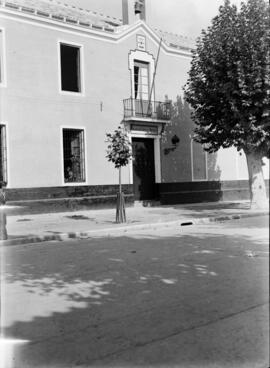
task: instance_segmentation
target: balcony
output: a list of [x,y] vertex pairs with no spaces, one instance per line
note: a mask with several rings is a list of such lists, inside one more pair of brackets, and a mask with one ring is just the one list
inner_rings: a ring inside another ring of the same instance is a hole
[[123,101],[124,105],[124,120],[141,120],[145,121],[166,122],[171,119],[171,101],[160,102],[158,101],[150,101],[146,100],[129,98]]

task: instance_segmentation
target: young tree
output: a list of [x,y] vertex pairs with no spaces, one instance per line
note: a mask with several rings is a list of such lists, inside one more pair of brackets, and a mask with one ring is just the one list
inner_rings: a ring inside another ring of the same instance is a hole
[[126,222],[125,205],[124,196],[122,192],[121,175],[121,168],[127,165],[132,156],[131,144],[129,140],[127,135],[120,126],[114,132],[113,134],[108,133],[106,134],[108,145],[107,153],[106,157],[107,157],[109,161],[113,162],[115,166],[119,171],[119,192],[117,196],[116,222]]
[[264,0],[249,0],[241,5],[238,13],[236,6],[230,4],[230,0],[225,0],[224,5],[220,7],[218,15],[212,20],[212,24],[207,30],[203,30],[194,51],[188,81],[185,87],[186,98],[194,110],[193,118],[197,126],[195,130],[195,141],[204,144],[206,151],[215,152],[221,147],[226,148],[234,145],[239,150],[243,150],[247,159],[252,207],[264,207],[267,202],[265,184],[262,171],[262,157],[269,157],[270,139],[270,8]]

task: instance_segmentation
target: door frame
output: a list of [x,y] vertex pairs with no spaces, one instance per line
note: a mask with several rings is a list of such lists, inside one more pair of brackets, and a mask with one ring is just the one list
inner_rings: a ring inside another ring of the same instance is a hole
[[[132,144],[132,138],[138,138],[153,139],[154,141],[154,157],[155,177],[155,183],[161,183],[161,165],[160,146],[160,142],[161,136],[159,135],[151,135],[146,133],[138,132],[138,133],[133,132],[129,132],[128,135],[130,143]],[[129,180],[130,184],[133,184],[133,160],[130,160],[129,169]]]
[[[3,129],[4,135],[0,137],[1,138],[3,139],[3,142],[0,143],[0,148],[2,151],[2,159],[4,156],[4,164],[2,168],[4,173],[6,174],[5,180],[6,178],[6,188],[10,188],[10,163],[9,156],[10,158],[9,145],[9,133],[8,126],[7,122],[1,121],[0,122],[1,129]],[[2,143],[3,143],[3,147],[2,144]]]

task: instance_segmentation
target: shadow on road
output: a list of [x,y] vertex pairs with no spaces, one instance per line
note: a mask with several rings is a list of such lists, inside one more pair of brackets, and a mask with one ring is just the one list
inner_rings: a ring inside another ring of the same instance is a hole
[[[134,351],[139,348],[160,342],[207,325],[265,303],[267,299],[267,267],[266,244],[249,236],[216,234],[180,234],[176,236],[155,236],[151,235],[90,239],[79,241],[15,247],[5,250],[5,289],[4,336],[30,341],[15,350],[15,367],[89,367],[101,361],[105,366],[115,362],[116,366],[177,364],[176,355],[168,356],[155,353],[155,349],[145,359],[139,358]],[[265,348],[263,338],[260,347],[248,336],[244,336],[250,353],[238,351],[235,362],[255,362],[263,357]],[[213,341],[197,356],[186,356],[183,349],[182,359],[191,359],[194,364],[201,362],[202,357],[209,362],[214,358],[221,362],[226,361],[231,353],[230,348],[221,350],[215,358],[210,355],[214,348]],[[122,361],[121,354],[128,354],[129,360]],[[263,330],[262,321],[257,323],[257,328]],[[195,344],[198,350],[201,342],[197,340]]]

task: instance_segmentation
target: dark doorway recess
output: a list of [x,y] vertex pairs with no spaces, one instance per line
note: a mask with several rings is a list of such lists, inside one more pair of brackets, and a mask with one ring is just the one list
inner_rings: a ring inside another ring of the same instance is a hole
[[146,138],[132,138],[132,146],[134,159],[133,164],[133,176],[134,196],[135,200],[149,200],[156,199],[155,169],[154,152],[154,140]]

